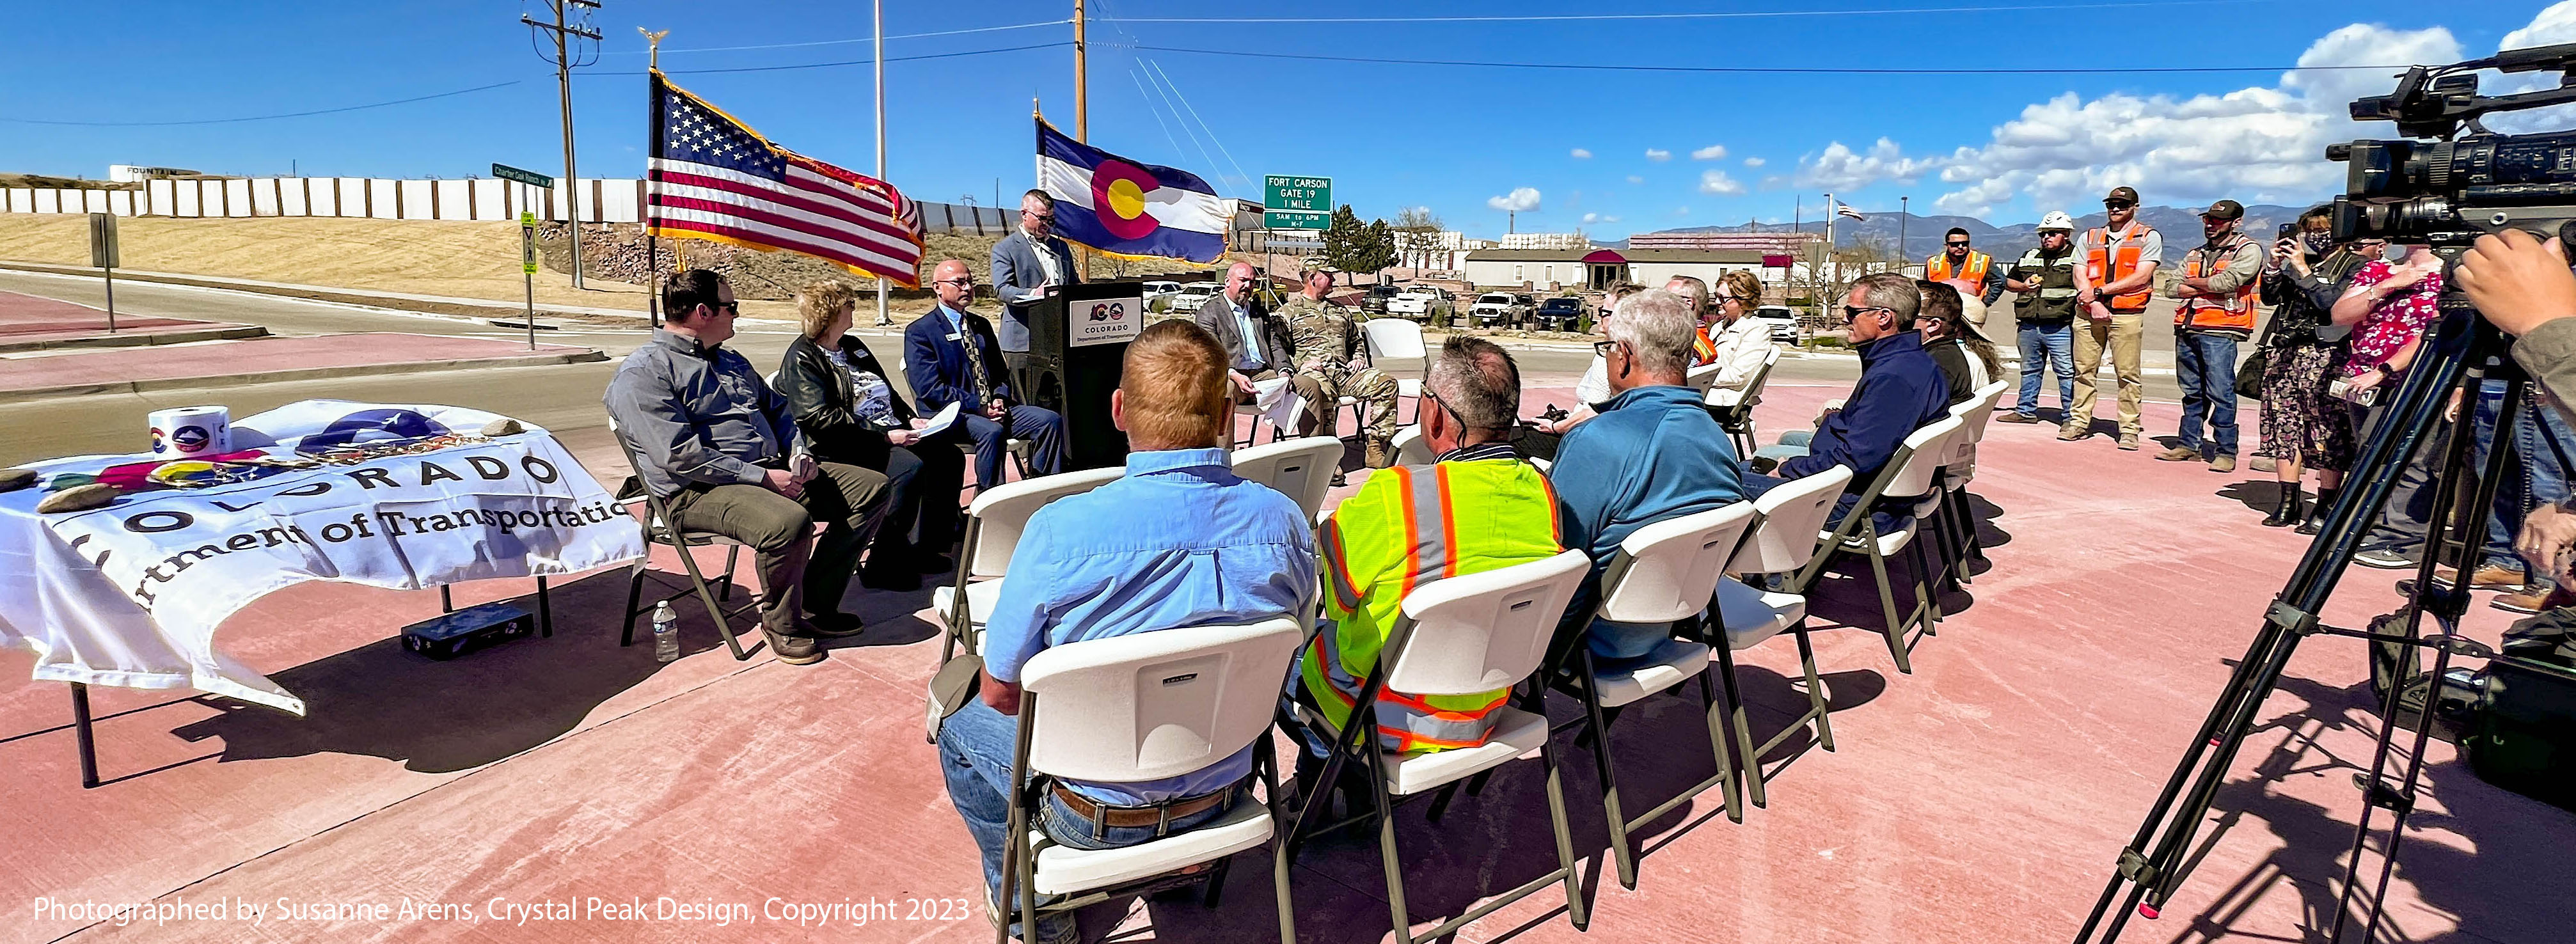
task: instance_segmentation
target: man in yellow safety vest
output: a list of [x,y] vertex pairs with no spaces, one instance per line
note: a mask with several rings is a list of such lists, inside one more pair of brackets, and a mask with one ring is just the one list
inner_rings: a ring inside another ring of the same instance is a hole
[[[1430,466],[1396,466],[1375,473],[1322,524],[1319,542],[1328,622],[1300,658],[1305,699],[1339,730],[1348,731],[1359,697],[1397,620],[1404,596],[1433,581],[1548,558],[1562,551],[1556,496],[1536,467],[1520,459],[1506,438],[1518,417],[1520,380],[1516,365],[1502,348],[1482,338],[1456,336],[1445,343],[1426,373],[1421,424],[1424,438],[1439,458]],[[1368,715],[1384,748],[1398,753],[1477,747],[1487,741],[1509,690],[1452,696],[1422,696],[1382,689]]]

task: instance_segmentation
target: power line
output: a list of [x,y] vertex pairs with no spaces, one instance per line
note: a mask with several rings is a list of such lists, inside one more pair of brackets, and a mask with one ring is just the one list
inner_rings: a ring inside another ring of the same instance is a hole
[[1859,74],[1863,75],[2074,74],[2228,73],[2345,70],[2403,71],[2406,65],[2260,66],[2223,67],[1974,68],[1747,67],[1720,67],[1507,62],[1354,57],[1138,45],[1129,48],[1152,51],[1314,61],[1523,69],[1734,74]]
[[[794,48],[875,42],[875,37],[853,38],[817,41],[660,50],[665,54],[756,50]],[[888,40],[937,37],[1066,25],[1071,22],[1068,18],[1026,23],[884,36]],[[615,55],[645,54],[648,50],[622,50],[605,53]]]
[[350,106],[276,114],[227,118],[163,121],[115,122],[48,120],[0,117],[0,122],[41,125],[97,127],[132,127],[200,125],[262,121],[330,114],[386,107],[460,95],[520,84],[521,80],[512,80],[481,86],[381,102]]
[[[1209,140],[1217,146],[1219,153],[1237,170],[1237,179],[1241,181],[1243,186],[1248,187],[1250,178],[1240,165],[1231,156],[1230,152],[1214,130],[1195,109],[1185,96],[1169,78],[1157,61],[1148,59],[1145,63],[1172,92],[1193,119],[1207,132]],[[1220,182],[1224,176],[1219,172]]]
[[2276,3],[2284,0],[2129,0],[2125,2],[2033,4],[2010,6],[1973,5],[1969,6],[1840,10],[1750,11],[1679,13],[1341,17],[1258,17],[1236,18],[1196,17],[1097,17],[1102,22],[1177,24],[1358,24],[1520,22],[1725,19],[1961,13],[2050,11]]
[[[772,66],[663,70],[666,75],[680,75],[755,72],[807,69],[847,66],[873,65],[877,60],[867,59]],[[1071,46],[1070,40],[1010,47],[886,58],[884,62],[920,61]],[[591,75],[624,76],[645,75],[642,71],[607,72],[595,71],[584,74]]]

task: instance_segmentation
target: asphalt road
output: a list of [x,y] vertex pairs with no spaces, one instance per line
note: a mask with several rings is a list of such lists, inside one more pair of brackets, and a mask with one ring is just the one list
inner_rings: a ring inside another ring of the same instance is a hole
[[[600,405],[601,395],[621,356],[648,340],[642,324],[629,331],[578,324],[539,333],[541,342],[596,347],[613,358],[601,363],[350,377],[199,389],[176,389],[0,404],[0,465],[72,455],[129,452],[145,447],[144,415],[152,409],[210,403],[227,404],[238,417],[304,399],[331,398],[390,403],[434,403],[471,407],[510,415],[547,427],[588,463],[617,462]],[[524,338],[524,332],[457,317],[415,314],[250,294],[143,283],[123,283],[116,290],[119,312],[259,324],[280,335],[375,331],[497,338]],[[1507,341],[1532,385],[1569,386],[1589,362],[1588,347]],[[99,281],[0,271],[0,289],[99,306],[104,299]],[[1859,374],[1857,361],[1847,355],[1784,358],[1772,378],[1779,383],[1848,383]],[[795,332],[791,324],[746,320],[734,345],[756,364],[777,364]],[[2169,400],[2179,396],[2171,376],[2148,376],[2148,397]],[[898,336],[864,329],[857,333],[882,353],[893,350]],[[204,356],[216,343],[162,347],[174,357]],[[1419,371],[1419,363],[1394,363],[1395,370]]]

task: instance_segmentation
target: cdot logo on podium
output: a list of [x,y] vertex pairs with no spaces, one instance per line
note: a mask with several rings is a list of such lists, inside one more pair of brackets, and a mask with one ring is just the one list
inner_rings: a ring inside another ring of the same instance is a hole
[[1090,312],[1089,319],[1094,322],[1123,320],[1127,314],[1125,303],[1121,302],[1106,302],[1093,305]]
[[1094,300],[1071,300],[1067,306],[1068,346],[1075,347],[1133,341],[1141,331],[1141,318],[1136,316],[1143,311],[1142,297],[1120,297]]

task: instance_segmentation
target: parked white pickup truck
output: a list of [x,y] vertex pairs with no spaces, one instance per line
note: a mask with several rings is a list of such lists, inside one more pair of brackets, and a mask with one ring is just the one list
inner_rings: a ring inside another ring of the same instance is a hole
[[1454,313],[1454,302],[1448,291],[1428,286],[1414,286],[1403,290],[1387,303],[1386,314],[1418,321],[1437,323]]

